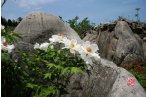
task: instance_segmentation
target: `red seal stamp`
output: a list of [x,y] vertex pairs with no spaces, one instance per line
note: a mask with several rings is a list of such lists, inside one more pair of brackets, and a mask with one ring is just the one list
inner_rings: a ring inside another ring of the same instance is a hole
[[134,77],[130,77],[129,79],[128,77],[127,84],[129,86],[134,86],[136,82],[136,79]]

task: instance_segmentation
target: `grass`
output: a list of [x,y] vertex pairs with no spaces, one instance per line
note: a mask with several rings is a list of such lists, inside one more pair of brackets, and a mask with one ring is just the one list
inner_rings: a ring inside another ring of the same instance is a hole
[[144,65],[136,65],[132,68],[129,70],[128,71],[132,73],[137,79],[142,86],[145,90],[146,92],[146,59],[144,63],[142,64]]

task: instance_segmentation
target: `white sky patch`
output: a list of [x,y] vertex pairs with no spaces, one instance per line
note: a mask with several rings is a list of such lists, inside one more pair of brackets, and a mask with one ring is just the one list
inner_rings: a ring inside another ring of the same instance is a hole
[[24,7],[35,6],[46,4],[49,4],[54,2],[58,0],[18,0],[17,3],[20,7]]

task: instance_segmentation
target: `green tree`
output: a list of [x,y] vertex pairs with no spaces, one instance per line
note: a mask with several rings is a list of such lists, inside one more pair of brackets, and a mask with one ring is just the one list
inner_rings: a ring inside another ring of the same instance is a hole
[[12,22],[13,24],[12,20],[8,19],[8,22],[7,22],[9,26],[13,26]]
[[21,22],[23,18],[22,17],[18,17],[17,20],[18,24],[19,23]]
[[7,26],[7,20],[3,17],[1,17],[1,24],[5,26],[6,28]]
[[76,32],[78,24],[77,22],[79,18],[77,15],[74,19],[68,21],[69,25],[70,23],[70,27],[72,27]]
[[84,18],[82,21],[78,22],[79,18],[77,15],[76,17],[70,20],[68,20],[68,24],[69,23],[71,28],[72,28],[78,33],[81,38],[84,38],[86,35],[87,31],[92,30],[94,26],[94,24],[92,23],[90,23],[90,20],[89,22],[88,17]]
[[14,30],[15,27],[19,24],[22,19],[20,16],[17,20],[12,19],[14,20],[8,19],[9,20],[5,19],[7,18],[1,17],[1,23],[4,27],[5,25],[5,28],[10,28],[8,29]]

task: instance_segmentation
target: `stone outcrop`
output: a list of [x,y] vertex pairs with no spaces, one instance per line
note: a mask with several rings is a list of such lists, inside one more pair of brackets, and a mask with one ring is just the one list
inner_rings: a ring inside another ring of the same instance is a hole
[[[82,75],[78,74],[73,75],[70,80],[70,84],[68,86],[68,90],[69,94],[60,96],[63,97],[146,97],[146,94],[144,90],[135,78],[134,76],[124,69],[120,67],[118,67],[112,62],[102,59],[101,58],[101,62],[99,62],[95,65],[93,65],[93,69],[89,70],[91,71]],[[47,41],[52,36],[50,35],[59,34],[63,34],[67,36],[67,37],[71,39],[73,38],[78,40],[78,42],[82,42],[77,33],[73,30],[67,25],[62,22],[59,18],[50,14],[47,14],[39,12],[30,13],[27,17],[22,20],[20,24],[16,27],[15,32],[22,34],[22,40],[19,40],[16,44],[16,48],[20,48],[26,51],[32,49],[35,42],[41,43]],[[101,56],[105,57],[114,58],[114,57],[110,56],[113,54],[112,50],[115,51],[120,52],[119,54],[115,52],[116,53],[116,57],[121,58],[123,58],[123,52],[126,53],[130,50],[132,52],[140,54],[137,45],[139,47],[138,42],[134,36],[130,36],[128,35],[133,35],[132,33],[127,26],[127,24],[123,22],[119,22],[117,25],[116,31],[118,32],[119,30],[119,33],[115,33],[111,32],[100,33],[100,37],[97,36],[99,40],[93,41],[98,43],[99,45]],[[134,78],[135,82],[134,86],[127,86],[128,78]],[[122,41],[122,39],[126,39],[125,40],[118,45],[123,47],[116,49],[116,46],[118,41]],[[123,44],[128,41],[129,45],[125,45]],[[96,35],[90,39],[96,39]],[[124,27],[128,29],[127,31],[123,29]],[[120,31],[124,31],[123,30],[125,31],[124,34]],[[123,49],[126,51],[121,51],[119,50]],[[123,25],[120,28],[119,25]],[[135,49],[131,50],[131,47]],[[110,53],[108,49],[112,51]],[[134,44],[136,41],[136,45]],[[128,48],[125,47],[128,46]],[[129,40],[127,39],[130,38]]]
[[91,33],[87,33],[85,38],[82,40],[87,41],[89,41],[93,43],[96,43],[97,38],[97,34],[96,33],[92,34],[94,33],[89,34]]
[[[21,48],[25,50],[32,48],[33,45],[37,42],[37,43],[41,43],[43,42],[50,41],[48,40],[52,35],[57,34],[61,34],[66,36],[70,39],[75,39],[79,41],[81,41],[81,40],[77,33],[71,28],[70,28],[68,24],[66,24],[57,17],[51,14],[44,13],[40,12],[33,12],[31,13],[23,19],[15,29],[14,32],[15,32],[19,33],[22,37],[23,38],[19,41],[20,42],[16,44],[17,46],[17,48]],[[27,45],[27,48],[24,46]]]
[[[143,44],[142,40],[137,34],[133,33],[133,32],[129,26],[127,22],[123,21],[117,21],[117,23],[113,23],[109,26],[110,25],[102,25],[100,30],[100,27],[98,27],[96,37],[96,44],[97,43],[99,47],[99,51],[102,58],[105,58],[112,61],[118,65],[122,66],[123,65],[133,64],[135,61],[138,62],[142,62],[144,57],[144,53],[142,47],[143,49]],[[95,40],[95,38],[92,38],[93,36],[95,37],[95,34],[91,34],[90,36],[86,36],[84,39],[85,41],[89,39],[91,41]],[[103,29],[104,28],[106,29]]]
[[143,46],[144,54],[145,59],[146,57],[146,41],[144,41]]
[[[68,89],[69,94],[63,95],[60,97],[146,97],[146,93],[142,87],[140,85],[133,75],[131,74],[126,70],[120,67],[118,67],[112,62],[102,59],[101,58],[101,63],[99,63],[93,66],[93,68],[90,73],[86,73],[82,75],[77,74],[72,77],[69,84]],[[135,84],[133,86],[129,86],[128,83],[128,79],[131,78],[135,80]]]

